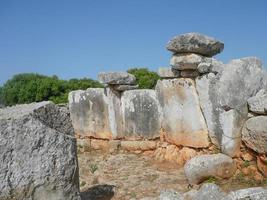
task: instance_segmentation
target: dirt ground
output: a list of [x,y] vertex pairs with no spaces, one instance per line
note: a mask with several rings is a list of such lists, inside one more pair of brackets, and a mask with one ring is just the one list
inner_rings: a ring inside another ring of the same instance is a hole
[[[100,200],[106,200],[110,199],[115,200],[141,199],[145,197],[158,197],[161,190],[168,189],[172,189],[179,192],[186,192],[190,189],[183,170],[183,167],[168,163],[160,163],[156,162],[149,155],[125,153],[111,154],[96,152],[86,152],[78,154],[79,164],[80,187],[81,189],[83,200],[91,199]],[[212,178],[207,181],[210,182],[214,182],[222,187],[223,190],[227,192],[234,190],[255,186],[260,186],[267,187],[267,182],[266,180],[259,182],[251,181],[250,177],[244,177],[238,174],[238,175],[230,180],[217,180]],[[195,190],[200,186],[194,186]]]

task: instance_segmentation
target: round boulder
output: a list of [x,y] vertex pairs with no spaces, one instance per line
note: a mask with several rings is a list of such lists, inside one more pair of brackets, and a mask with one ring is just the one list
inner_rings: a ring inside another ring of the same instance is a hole
[[220,154],[204,155],[196,156],[187,162],[184,167],[185,174],[190,184],[197,184],[201,182],[210,177],[231,178],[229,177],[233,176],[236,170],[236,166],[232,158],[226,155],[219,153]]

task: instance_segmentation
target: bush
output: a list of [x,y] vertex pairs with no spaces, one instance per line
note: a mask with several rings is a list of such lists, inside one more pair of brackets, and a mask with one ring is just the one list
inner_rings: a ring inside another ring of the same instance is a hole
[[160,78],[156,72],[150,71],[146,68],[132,68],[127,71],[127,72],[134,75],[136,77],[137,81],[138,84],[140,89],[154,89],[156,85],[157,82]]
[[51,100],[55,103],[66,103],[68,99],[68,93],[73,90],[83,89],[83,90],[88,88],[95,87],[103,87],[99,82],[94,80],[85,78],[83,79],[72,79],[68,81],[64,80],[60,80],[57,76],[52,76],[52,77],[35,74],[29,73],[31,74],[20,74],[16,75],[11,79],[6,82],[0,89],[0,105],[3,104],[9,106],[17,104],[36,102]]

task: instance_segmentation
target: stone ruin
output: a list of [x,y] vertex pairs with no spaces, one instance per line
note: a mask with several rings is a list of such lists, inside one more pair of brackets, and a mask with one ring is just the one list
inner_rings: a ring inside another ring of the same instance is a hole
[[[267,121],[266,112],[266,102],[267,82],[266,73],[260,60],[254,57],[250,57],[233,60],[226,64],[213,58],[213,56],[223,51],[224,44],[216,39],[196,33],[188,33],[173,38],[168,42],[167,47],[173,54],[170,60],[170,68],[160,68],[158,73],[162,79],[157,82],[155,90],[137,89],[136,80],[134,76],[125,72],[99,73],[99,81],[105,85],[104,89],[90,88],[84,91],[80,90],[71,92],[69,96],[69,108],[76,136],[83,147],[92,147],[98,142],[94,139],[102,140],[101,145],[95,145],[98,148],[110,148],[115,141],[120,142],[122,147],[132,145],[134,150],[149,150],[159,147],[158,141],[183,147],[201,149],[210,148],[213,144],[223,153],[231,157],[238,155],[242,141],[255,151],[263,145],[254,139],[255,132],[262,132],[263,135],[259,136],[266,144],[265,125]],[[259,130],[254,130],[260,122]],[[266,153],[266,150],[259,153]],[[247,124],[252,127],[247,128]]]
[[[190,185],[199,184],[210,176],[228,178],[234,175],[238,167],[238,156],[245,160],[250,160],[252,156],[256,157],[258,170],[267,178],[267,75],[259,59],[252,57],[233,60],[225,64],[211,57],[223,51],[224,44],[216,39],[195,33],[187,33],[174,38],[167,44],[167,49],[173,52],[169,68],[159,68],[159,74],[161,78],[154,89],[137,89],[136,79],[133,75],[123,72],[99,73],[99,80],[104,84],[106,88],[90,88],[86,90],[72,91],[69,95],[69,110],[57,106],[50,102],[43,102],[4,108],[0,110],[0,200],[16,199],[21,200],[76,200],[80,199],[76,138],[78,143],[78,150],[87,151],[92,149],[109,151],[113,153],[119,151],[150,152],[156,160],[173,162],[184,165],[184,171]],[[192,191],[181,195],[171,191],[163,191],[158,199],[240,199],[244,198],[261,199],[267,199],[267,190],[260,187],[240,190],[225,195],[215,184],[203,184],[199,191]]]

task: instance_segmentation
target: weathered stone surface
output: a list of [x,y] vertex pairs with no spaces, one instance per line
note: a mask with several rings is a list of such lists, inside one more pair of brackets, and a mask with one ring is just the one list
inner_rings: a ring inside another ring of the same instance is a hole
[[223,192],[221,190],[216,184],[210,183],[206,183],[201,186],[201,187],[195,195],[192,200],[220,200],[226,196],[227,195]]
[[258,117],[254,117],[247,120],[243,128],[242,133],[242,140],[246,145],[248,147],[259,153],[263,153],[261,154],[267,153],[267,116],[256,116]]
[[158,71],[158,75],[162,78],[175,78],[180,77],[180,72],[179,70],[175,70],[171,68],[166,67],[164,68],[159,68]]
[[249,98],[248,101],[249,110],[252,112],[259,114],[267,115],[267,94],[263,94],[265,95],[261,95]]
[[123,121],[121,101],[121,92],[113,90],[109,88],[106,88],[105,90],[106,100],[108,107],[108,115],[110,127],[113,139],[119,138],[123,138],[124,137],[123,128]]
[[265,73],[263,69],[262,64],[257,58],[251,57],[250,58],[246,58],[234,60],[227,64],[219,68],[224,70],[216,74],[210,73],[201,77],[196,78],[196,86],[198,94],[199,94],[200,104],[209,129],[209,134],[212,140],[212,142],[218,145],[221,143],[223,133],[222,126],[220,122],[220,114],[231,109],[238,109],[247,102],[247,99],[253,96],[263,87],[265,78],[264,80]]
[[138,85],[113,85],[110,87],[114,90],[122,92],[127,90],[131,90],[138,89]]
[[228,111],[224,111],[220,116],[220,124],[222,125],[223,135],[222,134],[221,149],[222,153],[226,154],[232,157],[236,156],[240,152],[241,138],[241,134],[243,125],[246,121],[248,112],[247,105],[243,105],[240,109],[233,109]]
[[236,59],[232,61],[226,65],[221,77],[219,81],[219,90],[218,92],[221,98],[220,103],[221,106],[227,106],[231,108],[236,108],[237,106],[245,104],[250,97],[254,96],[262,88],[264,80],[265,73],[262,63],[258,58],[252,57],[248,57],[246,58]]
[[184,70],[189,69],[196,70],[198,66],[201,62],[204,62],[209,59],[207,58],[197,54],[191,53],[187,54],[176,54],[171,57],[170,64],[172,68],[180,70]]
[[162,107],[163,116],[162,127],[165,139],[169,142],[173,144],[199,148],[202,147],[207,147],[209,144],[208,133],[204,118],[201,112],[199,104],[198,98],[195,87],[194,81],[190,79],[186,79],[180,78],[182,79],[161,80],[157,82],[156,90],[158,95],[159,101]]
[[135,76],[126,72],[100,72],[98,76],[99,81],[104,84],[108,84],[113,85],[113,84],[118,85],[116,84],[125,85],[134,85],[136,84],[136,80]]
[[[69,108],[73,125],[75,132],[78,137],[90,137],[108,139],[112,138],[112,132],[110,124],[109,104],[106,96],[104,92],[104,89],[100,88],[91,88],[85,91],[79,90],[70,92],[69,97]],[[116,122],[110,121],[114,123]]]
[[223,65],[224,66],[222,62],[217,60],[213,58],[209,58],[211,59],[206,59],[206,61],[199,64],[197,68],[197,70],[198,70],[200,74],[211,73],[209,72],[217,74],[218,73],[222,73],[223,69]]
[[221,200],[243,200],[247,199],[252,200],[267,200],[267,189],[266,189],[259,187],[253,187],[255,188],[250,188],[238,190],[230,193],[224,198]]
[[175,53],[195,53],[206,56],[211,57],[223,51],[224,45],[223,43],[213,38],[197,33],[187,33],[174,37],[173,39],[169,41],[167,45],[167,49]]
[[203,181],[209,177],[211,176],[225,178],[229,178],[234,175],[234,174],[236,170],[236,166],[233,160],[233,159],[226,155],[222,154],[212,154],[210,155],[202,155],[194,157],[185,164],[184,169],[186,176],[190,184],[197,184]]
[[133,90],[131,91],[127,91],[123,93],[121,100],[122,113],[123,119],[122,118],[123,124],[123,133],[125,138],[150,139],[159,137],[160,133],[162,114],[161,107],[158,101],[157,95],[154,90]]
[[212,64],[207,62],[204,62],[200,63],[197,67],[197,71],[198,69],[199,73],[207,73],[211,72]]
[[199,76],[199,74],[197,70],[182,70],[180,74],[182,76],[180,77],[187,78],[197,78],[195,77]]
[[69,115],[52,103],[48,102],[43,102],[6,108],[0,110],[0,173],[0,199],[15,199],[20,200],[24,199],[35,200],[48,200],[46,199],[56,200],[60,199],[73,200],[80,199],[79,194],[79,185],[78,168],[76,150],[76,140],[74,137],[74,132],[70,120]]

